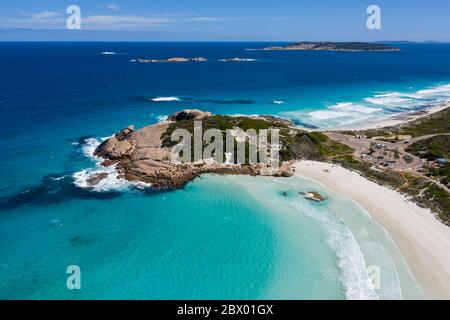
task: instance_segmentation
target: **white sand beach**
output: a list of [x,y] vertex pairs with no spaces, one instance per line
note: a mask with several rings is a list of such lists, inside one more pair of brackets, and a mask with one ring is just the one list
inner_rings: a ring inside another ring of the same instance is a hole
[[428,209],[421,208],[396,191],[379,185],[364,178],[357,173],[332,164],[313,161],[300,161],[295,164],[296,175],[313,180],[323,185],[332,192],[352,199],[368,212],[375,220],[387,230],[396,243],[414,275],[429,299],[450,299],[450,228],[438,221]]

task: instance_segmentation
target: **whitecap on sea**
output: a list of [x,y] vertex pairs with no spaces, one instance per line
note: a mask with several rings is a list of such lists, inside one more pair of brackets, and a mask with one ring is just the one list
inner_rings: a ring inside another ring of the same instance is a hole
[[156,102],[167,102],[180,101],[180,98],[172,96],[168,96],[170,97],[155,97],[150,99],[151,101]]
[[278,115],[294,120],[301,120],[302,123],[307,123],[319,128],[327,129],[332,128],[360,127],[367,123],[379,123],[391,117],[420,110],[425,110],[437,106],[450,100],[450,84],[445,85],[440,85],[412,92],[380,92],[356,102],[343,102],[328,106],[324,109],[314,110],[303,110],[284,112]]
[[[102,166],[101,163],[103,159],[94,155],[95,149],[105,140],[110,137],[100,139],[92,138],[87,138],[82,146],[82,150],[83,154],[94,162],[95,162],[95,166],[91,168],[86,168],[74,173],[72,176],[74,180],[75,185],[81,188],[87,188],[93,191],[100,192],[117,191],[121,191],[132,187],[140,189],[151,187],[151,184],[142,182],[131,182],[125,179],[121,178],[116,169],[116,165],[107,166]],[[99,180],[96,184],[92,185],[88,181],[100,175],[105,175],[105,178]]]

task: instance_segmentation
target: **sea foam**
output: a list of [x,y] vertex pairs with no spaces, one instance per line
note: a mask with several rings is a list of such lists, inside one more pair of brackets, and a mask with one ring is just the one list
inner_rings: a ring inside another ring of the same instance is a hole
[[308,115],[312,117],[313,119],[324,120],[332,119],[336,118],[345,117],[351,115],[350,113],[346,112],[335,111],[331,111],[323,110],[325,111],[319,110],[321,111],[314,111],[309,113]]
[[169,96],[167,97],[155,97],[150,99],[151,101],[156,102],[167,102],[180,101],[180,98],[173,96]]
[[333,106],[328,107],[328,109],[342,111],[352,111],[361,113],[368,114],[380,111],[380,109],[378,108],[364,106],[351,103],[340,103]]
[[297,210],[303,213],[308,217],[318,221],[325,232],[327,236],[326,241],[337,257],[337,266],[341,272],[340,281],[345,293],[346,299],[353,300],[378,300],[379,298],[370,280],[368,275],[364,257],[358,243],[351,232],[340,218],[336,216],[330,218],[323,212],[312,210],[306,207],[300,202],[296,202],[294,205]]
[[156,117],[158,118],[157,119],[158,123],[163,123],[167,122],[168,118],[168,116],[166,115],[160,115]]
[[364,126],[365,123],[379,123],[391,117],[420,110],[425,110],[450,101],[450,84],[445,84],[411,92],[377,92],[373,96],[364,98],[360,101],[341,102],[319,110],[303,110],[284,112],[277,114],[283,117],[286,117],[294,121],[298,120],[302,123],[307,123],[316,127],[325,129],[332,128],[339,128]]
[[[106,137],[101,139],[91,138],[85,139],[85,143],[81,147],[83,154],[95,163],[95,166],[91,168],[86,168],[74,173],[72,176],[74,180],[75,185],[81,188],[87,188],[93,191],[100,192],[121,191],[132,187],[140,189],[150,188],[152,184],[136,181],[131,182],[121,177],[117,171],[116,165],[106,166],[101,165],[103,159],[94,155],[95,149],[104,141],[111,137]],[[96,185],[89,185],[88,180],[100,174],[106,174],[105,178],[100,180]]]
[[383,97],[375,97],[365,98],[364,100],[370,103],[377,105],[388,105],[395,104],[393,105],[406,102],[411,100],[409,99],[391,96],[385,96]]

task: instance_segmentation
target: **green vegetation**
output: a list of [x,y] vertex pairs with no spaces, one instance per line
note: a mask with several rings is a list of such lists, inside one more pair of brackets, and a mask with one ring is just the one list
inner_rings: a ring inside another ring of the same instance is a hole
[[[370,163],[356,159],[352,155],[353,149],[341,143],[331,139],[322,132],[309,132],[291,127],[284,121],[274,118],[263,119],[259,118],[223,116],[217,115],[202,121],[203,131],[213,128],[223,131],[238,127],[244,130],[253,129],[257,132],[261,129],[275,128],[280,130],[280,156],[282,161],[305,159],[321,161],[331,161],[351,170],[357,171],[364,177],[381,185],[390,187],[411,196],[415,202],[424,207],[431,208],[443,222],[450,225],[450,202],[448,192],[431,181],[419,176],[408,174],[386,169],[374,168]],[[418,122],[412,123],[405,127],[401,127],[397,133],[408,134],[415,136],[432,132],[449,132],[448,123],[441,119],[450,115],[447,109],[435,116],[425,118]],[[449,151],[449,136],[435,137],[412,144],[407,150],[413,153],[425,151],[427,155],[448,157]],[[171,124],[162,137],[164,147],[171,147],[178,142],[171,142],[171,135],[176,128],[184,128],[193,134],[194,120],[183,120]],[[431,169],[429,174],[441,177],[440,183],[448,184],[449,166]],[[392,132],[377,132],[373,135],[392,135]],[[420,134],[412,133],[417,129]]]
[[317,146],[322,156],[327,159],[332,159],[337,156],[347,155],[351,155],[354,150],[350,147],[346,145],[336,141],[329,138],[324,134],[320,132],[311,132],[307,134]]
[[307,132],[298,130],[293,134],[284,135],[281,139],[282,145],[280,152],[281,160],[286,161],[296,159],[300,159],[319,160],[324,161],[329,159],[340,152],[345,153],[351,153],[352,149],[342,144],[329,139],[325,134],[318,132]]
[[425,158],[429,160],[433,160],[437,158],[443,158],[450,159],[450,135],[440,135],[438,136],[430,137],[430,138],[416,142],[410,145],[406,150],[411,153],[422,158]]
[[[445,134],[450,133],[450,107],[440,111],[404,124],[376,129],[372,129],[360,131],[346,131],[342,133],[354,135],[361,134],[370,138],[377,137],[377,140],[395,141],[400,136],[407,136],[418,137],[428,135],[438,135],[414,143],[405,150],[424,159],[433,160],[440,157],[450,159],[450,136]],[[336,159],[341,165],[350,169],[354,169],[370,180],[376,181],[384,185],[389,185],[412,197],[415,202],[421,206],[431,209],[437,214],[438,218],[446,224],[450,225],[450,204],[449,193],[437,184],[421,176],[380,169],[379,173],[375,173],[373,169],[370,169],[370,165],[347,156]],[[423,167],[426,171],[425,175],[432,177],[442,184],[448,186],[450,178],[450,165],[443,166]],[[412,161],[412,158],[406,155],[403,159],[407,162]]]
[[429,208],[436,213],[439,219],[446,224],[450,225],[450,200],[448,192],[427,179],[411,174],[404,174],[391,170],[373,169],[369,163],[355,159],[351,156],[348,155],[335,158],[335,162],[350,170],[354,170],[358,172],[364,177],[381,185],[390,187],[396,189],[405,194],[412,197],[415,203],[422,207]]
[[368,179],[381,185],[385,186],[389,186],[395,189],[401,187],[405,182],[405,180],[401,174],[397,172],[389,170],[378,169],[374,168],[370,163],[356,159],[350,155],[344,155],[342,156],[338,156],[334,158],[334,162],[339,164],[345,168],[351,170],[358,171],[362,175]]
[[426,208],[430,208],[432,211],[436,212],[439,219],[446,224],[450,226],[450,200],[449,193],[445,190],[439,187],[434,183],[430,181],[423,178],[411,175],[406,175],[409,183],[402,191],[409,195],[413,197],[414,201],[419,205]]
[[435,134],[450,133],[450,107],[435,113],[415,120],[404,124],[393,126],[384,127],[379,129],[371,129],[360,132],[370,138],[374,137],[381,136],[405,135],[410,135],[413,137],[417,137],[426,135]]
[[378,43],[354,42],[297,42],[299,43],[294,43],[287,46],[284,48],[291,48],[306,47],[310,50],[335,50],[358,51],[393,51],[398,49],[386,44]]
[[[438,136],[430,137],[430,138],[416,142],[409,146],[406,150],[407,151],[415,155],[428,160],[434,160],[440,158],[450,159],[450,135],[440,135]],[[450,163],[444,166],[426,167],[428,176],[434,177],[441,183],[448,186],[450,179]]]
[[[281,129],[286,129],[287,125],[275,120],[271,121],[263,119],[255,119],[247,117],[236,117],[221,115],[215,115],[210,118],[202,120],[202,128],[203,132],[209,129],[217,129],[223,132],[228,129],[232,129],[239,126],[242,130],[255,129],[258,133],[260,129],[278,128]],[[194,120],[181,120],[171,124],[162,137],[162,143],[163,147],[171,147],[177,144],[177,142],[171,142],[171,134],[177,129],[187,129],[192,135],[194,131]]]
[[[351,153],[353,150],[349,147],[328,138],[325,134],[318,132],[307,132],[302,130],[289,127],[286,122],[275,118],[262,119],[258,118],[242,117],[236,117],[217,115],[202,121],[202,128],[203,132],[211,128],[220,129],[224,134],[226,130],[238,127],[245,131],[249,129],[253,129],[258,133],[260,129],[264,129],[275,128],[280,130],[280,157],[282,161],[288,161],[298,159],[323,160],[323,161],[331,159],[337,155]],[[162,147],[171,147],[178,143],[171,141],[171,136],[174,130],[178,128],[182,128],[187,130],[193,135],[194,120],[183,120],[171,124],[162,137]]]
[[412,163],[414,159],[409,155],[407,154],[403,156],[404,161],[407,163]]

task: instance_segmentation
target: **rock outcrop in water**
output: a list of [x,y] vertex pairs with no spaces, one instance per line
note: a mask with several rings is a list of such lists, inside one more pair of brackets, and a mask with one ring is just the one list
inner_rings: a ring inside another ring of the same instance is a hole
[[325,199],[326,198],[319,193],[315,191],[309,191],[307,192],[299,192],[304,195],[305,199],[310,200],[316,202],[323,202]]

